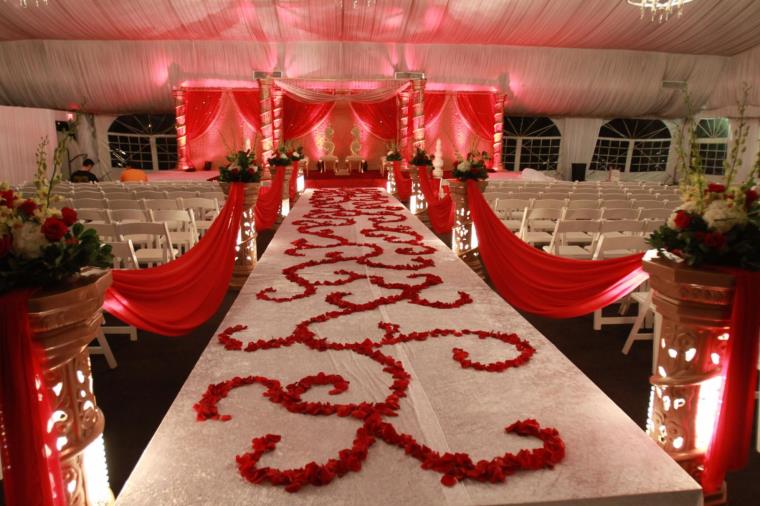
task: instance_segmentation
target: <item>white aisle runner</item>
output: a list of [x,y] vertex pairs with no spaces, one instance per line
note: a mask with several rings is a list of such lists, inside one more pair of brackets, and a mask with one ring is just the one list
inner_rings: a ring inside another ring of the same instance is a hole
[[[378,190],[308,190],[282,225],[218,331],[240,324],[248,328],[211,340],[119,496],[119,505],[241,505],[245,504],[396,505],[605,504],[691,506],[702,504],[700,487],[578,369],[397,202]],[[566,447],[564,459],[549,430],[542,433],[549,442],[545,452],[539,439],[505,432],[507,425],[533,418],[544,428],[555,428]],[[502,472],[517,460],[526,468],[542,458],[561,460],[553,469],[520,470],[503,478]],[[268,481],[302,484],[299,480],[330,483],[322,487],[306,484],[293,494]],[[475,474],[500,483],[478,482]],[[436,469],[423,469],[418,456]]]

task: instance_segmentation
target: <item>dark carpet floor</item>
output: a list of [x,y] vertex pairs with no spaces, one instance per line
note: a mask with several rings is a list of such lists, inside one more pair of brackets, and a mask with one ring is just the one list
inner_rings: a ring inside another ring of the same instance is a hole
[[[125,337],[113,336],[109,341],[119,363],[118,369],[110,370],[101,356],[92,358],[95,391],[99,404],[106,416],[105,441],[112,487],[115,494],[119,492],[179,390],[235,298],[235,293],[228,293],[213,319],[190,335],[178,338],[168,338],[140,332],[138,342],[131,342]],[[636,343],[628,356],[620,352],[628,332],[628,325],[606,326],[602,331],[594,332],[590,316],[564,320],[555,320],[525,315],[528,320],[552,342],[640,426],[644,428],[649,391],[648,378],[651,359],[651,342]],[[727,476],[730,505],[747,506],[757,504],[760,493],[760,454],[752,450],[749,467]],[[259,238],[259,255],[263,252],[272,235]]]

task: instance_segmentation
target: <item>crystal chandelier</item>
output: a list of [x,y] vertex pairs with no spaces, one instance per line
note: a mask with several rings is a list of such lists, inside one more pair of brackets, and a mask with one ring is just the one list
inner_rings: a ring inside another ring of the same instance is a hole
[[651,21],[658,19],[659,22],[667,21],[672,14],[676,13],[679,18],[683,13],[683,9],[685,4],[689,3],[694,0],[627,0],[628,4],[639,7],[641,11],[641,18],[643,19],[648,10],[651,14]]

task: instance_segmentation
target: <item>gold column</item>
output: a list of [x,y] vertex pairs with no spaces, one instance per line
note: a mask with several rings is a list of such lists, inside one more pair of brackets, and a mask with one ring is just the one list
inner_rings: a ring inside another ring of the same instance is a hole
[[273,84],[271,91],[272,101],[272,116],[273,138],[273,145],[277,147],[284,143],[283,132],[284,125],[283,92],[280,88]]
[[425,143],[424,100],[425,79],[412,80],[412,96],[411,98],[413,110],[413,144],[415,148],[425,149]]
[[177,139],[177,145],[178,163],[177,168],[180,170],[186,170],[189,166],[187,158],[187,143],[186,120],[185,89],[175,87],[171,91],[175,101],[175,123]]
[[273,81],[270,79],[259,79],[260,103],[261,131],[262,137],[261,144],[263,164],[263,170],[262,179],[271,179],[271,175],[267,161],[272,156],[274,148],[274,136],[272,106],[272,91]]
[[[242,214],[236,248],[236,256],[229,288],[233,290],[240,290],[255,267],[257,259],[255,220],[255,207],[258,198],[260,183],[242,183],[244,187],[244,197]],[[228,197],[231,183],[220,183],[223,191]]]
[[410,140],[408,136],[409,122],[409,111],[410,97],[411,93],[408,89],[399,93],[399,133],[398,148],[403,157],[409,157],[411,153]]
[[[477,236],[475,232],[469,207],[466,182],[456,180],[449,183],[450,193],[455,206],[455,222],[452,231],[452,236],[451,240],[452,250],[476,272],[480,277],[485,279],[486,275],[484,267],[479,256]],[[480,191],[484,191],[487,185],[487,181],[479,181],[478,184]]]
[[494,132],[493,155],[493,169],[497,171],[502,171],[503,169],[502,153],[503,131],[505,96],[502,94],[497,94],[495,102],[494,119]]

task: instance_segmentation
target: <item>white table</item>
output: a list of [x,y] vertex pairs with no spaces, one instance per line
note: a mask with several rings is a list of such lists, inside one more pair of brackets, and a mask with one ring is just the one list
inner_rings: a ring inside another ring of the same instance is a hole
[[[440,483],[441,474],[420,469],[418,462],[380,440],[373,445],[361,472],[348,474],[324,487],[306,487],[294,495],[272,485],[251,485],[238,474],[234,457],[250,449],[250,439],[272,433],[283,435],[275,452],[265,455],[259,465],[285,468],[298,467],[313,459],[322,463],[350,444],[359,422],[353,419],[292,414],[262,397],[263,386],[238,387],[221,404],[223,412],[234,416],[229,422],[197,422],[192,407],[209,385],[239,375],[257,374],[279,379],[284,385],[316,372],[338,373],[351,382],[349,390],[337,397],[326,395],[326,388],[306,394],[304,399],[349,402],[383,399],[387,393],[388,378],[374,361],[347,351],[315,352],[302,345],[250,353],[224,350],[215,339],[208,345],[137,465],[117,500],[118,505],[236,505],[240,504],[305,505],[515,505],[519,504],[693,506],[703,503],[699,486],[554,346],[472,272],[422,224],[407,213],[409,225],[425,236],[425,243],[436,247],[434,272],[443,278],[445,284],[425,290],[425,297],[452,301],[458,289],[467,291],[475,302],[458,309],[440,310],[401,303],[346,317],[314,327],[320,334],[338,342],[380,337],[377,321],[394,321],[405,331],[443,327],[510,331],[528,340],[538,351],[527,365],[497,374],[462,369],[451,357],[452,346],[468,349],[473,360],[487,361],[513,356],[512,348],[498,341],[448,337],[382,348],[402,361],[412,378],[408,397],[402,401],[398,418],[391,420],[397,428],[439,451],[463,451],[478,459],[539,445],[504,433],[504,427],[519,419],[535,417],[542,425],[558,428],[567,448],[566,459],[552,470],[520,472],[499,485],[466,481],[448,489]],[[323,299],[331,291],[352,291],[351,300],[362,301],[376,297],[383,291],[363,280],[340,287],[320,287],[317,296],[282,304],[256,299],[258,290],[273,285],[281,295],[300,291],[280,274],[283,267],[304,261],[283,253],[299,235],[292,223],[310,209],[308,190],[285,220],[219,329],[243,322],[251,328],[241,336],[260,338],[289,335],[296,322],[332,308]],[[340,234],[356,241],[379,241],[362,237],[358,231],[369,226],[364,217],[356,225],[337,228]],[[311,267],[307,275],[316,279],[331,277],[333,270],[353,264]],[[389,279],[403,279],[404,272],[368,269]],[[386,262],[407,262],[384,244]],[[322,256],[325,250],[314,250],[308,258]]]

